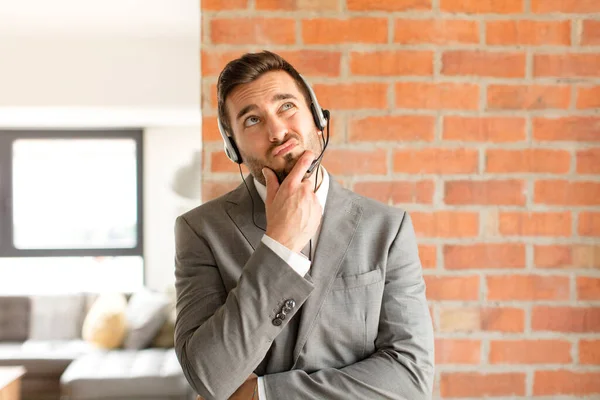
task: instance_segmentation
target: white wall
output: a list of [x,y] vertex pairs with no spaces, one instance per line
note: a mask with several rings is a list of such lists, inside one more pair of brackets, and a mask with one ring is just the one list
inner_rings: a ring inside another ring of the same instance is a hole
[[199,38],[73,37],[42,37],[0,36],[0,107],[77,107],[177,108],[187,108],[199,104]]
[[[176,217],[186,211],[200,204],[200,177],[201,165],[196,165],[197,174],[185,175],[190,171],[185,167],[193,166],[195,156],[201,154],[201,143],[199,139],[199,131],[197,127],[168,128],[148,128],[144,134],[144,153],[145,161],[144,182],[144,224],[144,246],[146,285],[152,288],[161,290],[174,283],[174,222]],[[196,198],[187,198],[176,193],[173,189],[173,185],[184,183],[191,187],[190,194]],[[186,179],[183,183],[176,180],[178,172],[182,173]]]
[[179,167],[190,162],[201,146],[199,92],[200,88],[199,37],[136,37],[96,36],[29,37],[0,35],[0,129],[91,127],[138,127],[144,129],[145,174],[145,218],[144,222],[146,285],[160,290],[173,282],[173,224],[175,216],[200,203],[199,183],[197,199],[185,199],[175,194],[171,188],[172,178]]

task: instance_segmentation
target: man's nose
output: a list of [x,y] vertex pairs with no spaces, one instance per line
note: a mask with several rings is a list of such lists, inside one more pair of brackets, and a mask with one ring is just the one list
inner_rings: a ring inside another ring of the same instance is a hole
[[267,127],[270,142],[281,142],[286,135],[287,135],[288,131],[287,125],[281,119],[276,117],[268,118]]

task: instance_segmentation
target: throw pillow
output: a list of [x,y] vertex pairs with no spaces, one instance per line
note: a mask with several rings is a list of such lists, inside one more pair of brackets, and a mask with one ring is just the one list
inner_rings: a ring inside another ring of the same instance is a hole
[[31,297],[30,335],[29,333],[29,340],[68,340],[80,338],[82,326],[82,321],[85,315],[84,304],[84,298],[82,294],[59,295],[36,295]]
[[126,333],[126,324],[125,311],[127,306],[127,302],[125,296],[121,294],[112,293],[110,294],[101,294],[95,301],[87,314],[83,324],[82,335],[84,340],[99,347],[107,349],[117,348],[121,346]]
[[151,347],[158,348],[170,348],[174,347],[175,313],[174,309],[168,313],[168,316],[165,322],[160,329],[157,334],[154,338],[151,343]]
[[167,309],[169,301],[166,295],[152,291],[148,289],[143,289],[133,294],[129,301],[126,312],[126,318],[128,329],[124,342],[124,349],[141,349],[148,346],[161,328],[167,318]]

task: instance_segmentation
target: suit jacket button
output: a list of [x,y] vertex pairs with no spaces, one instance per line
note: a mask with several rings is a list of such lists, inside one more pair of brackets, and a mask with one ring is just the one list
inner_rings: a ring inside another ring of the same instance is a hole
[[276,318],[272,320],[273,325],[278,326],[282,325],[282,320],[278,318]]
[[289,314],[292,310],[292,308],[284,306],[281,311],[281,313],[283,313],[285,315]]
[[294,308],[296,304],[294,300],[293,299],[290,299],[286,300],[284,305],[285,307]]
[[286,316],[286,314],[284,313],[278,313],[275,318],[277,319],[284,320],[285,320]]

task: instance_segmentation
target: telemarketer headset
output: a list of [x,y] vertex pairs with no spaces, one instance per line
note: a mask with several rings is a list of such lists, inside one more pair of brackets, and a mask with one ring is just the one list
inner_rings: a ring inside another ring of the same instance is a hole
[[[327,126],[327,137],[322,137],[323,147],[319,156],[312,162],[307,171],[308,174],[311,174],[315,168],[319,165],[329,141],[330,119],[330,112],[321,108],[314,92],[308,82],[300,75],[301,78],[309,94],[311,103],[310,106],[313,119],[317,128],[322,132]],[[239,165],[240,169],[240,175],[242,175],[241,169],[241,165],[243,162],[241,155],[233,137],[228,136],[218,116],[217,118],[219,131],[224,141],[224,150],[228,158]],[[250,196],[252,207],[252,219],[255,226],[266,232],[266,228],[258,226],[255,221],[254,208],[254,202],[248,186],[242,176],[242,180]],[[312,260],[312,238],[309,242],[309,260]],[[315,178],[315,192],[317,181]]]
[[[329,123],[330,115],[329,111],[321,108],[315,94],[310,85],[305,78],[300,75],[301,78],[309,94],[311,102],[310,106],[312,115],[316,126],[322,133],[327,126],[327,140],[323,139],[324,145],[320,155],[314,160],[307,171],[310,175],[322,159],[324,152],[329,140]],[[243,162],[242,158],[234,138],[232,136],[228,136],[218,116],[217,118],[218,124],[218,128],[224,142],[224,150],[228,158],[235,163],[242,164]]]

